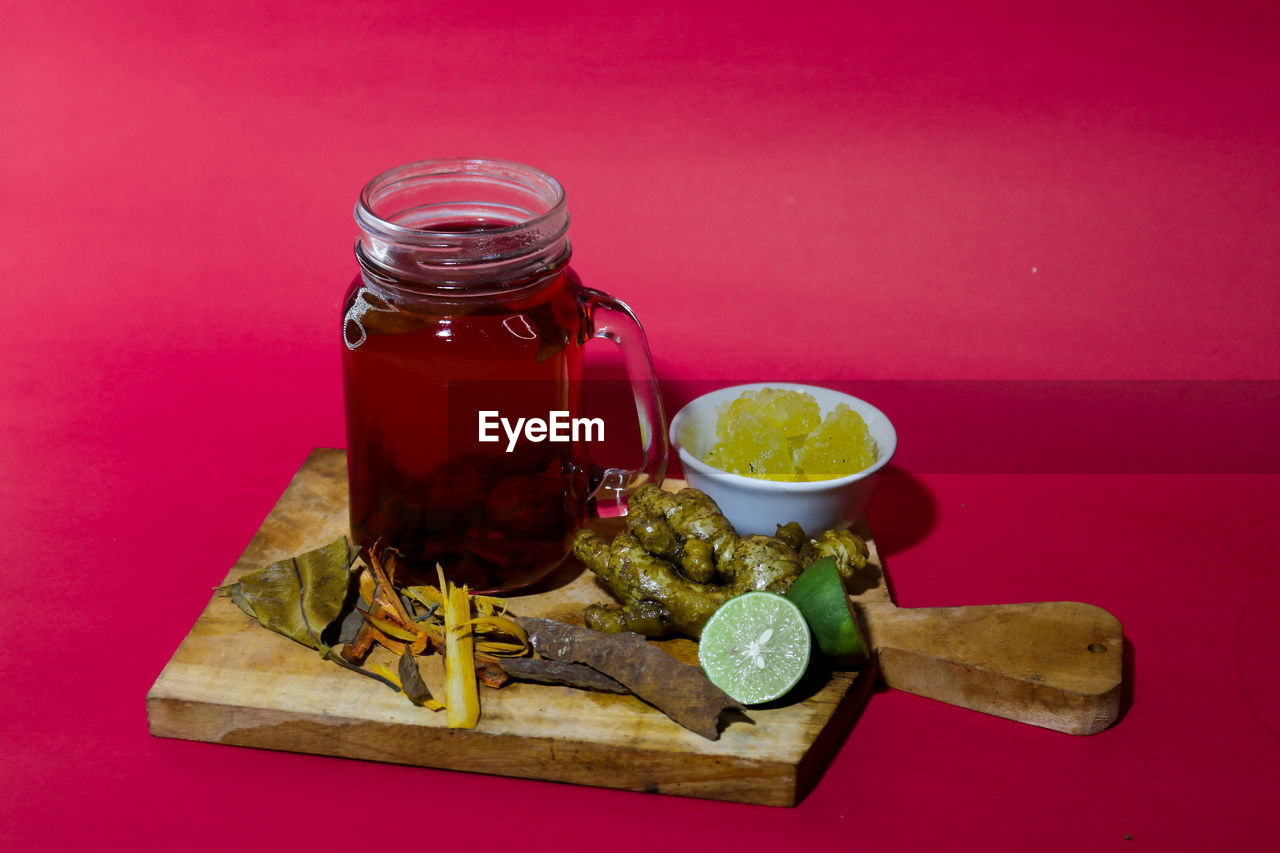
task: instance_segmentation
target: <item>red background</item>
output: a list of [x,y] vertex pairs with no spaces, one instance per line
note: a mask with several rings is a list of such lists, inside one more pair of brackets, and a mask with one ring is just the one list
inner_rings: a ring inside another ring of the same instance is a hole
[[[1073,599],[1100,604],[1121,618],[1133,648],[1131,704],[1115,728],[1077,739],[891,691],[876,695],[816,790],[795,810],[767,809],[149,738],[143,696],[311,446],[342,444],[337,305],[353,271],[351,206],[366,179],[393,165],[436,156],[490,156],[525,161],[555,174],[568,188],[578,272],[631,304],[643,321],[664,380],[1178,380],[1280,380],[1280,15],[1274,2],[648,3],[620,10],[593,2],[490,3],[9,0],[0,23],[0,364],[0,514],[7,537],[0,586],[0,846],[152,849],[465,843],[538,851],[604,843],[613,850],[822,844],[871,849],[1259,849],[1274,839],[1280,758],[1280,688],[1275,674],[1279,466],[1212,463],[1240,426],[1264,448],[1245,405],[1225,419],[1192,401],[1144,437],[1166,460],[1152,466],[912,467],[907,450],[947,446],[949,424],[900,392],[890,416],[914,425],[869,514],[905,606]],[[1124,460],[1103,429],[1101,455]]]

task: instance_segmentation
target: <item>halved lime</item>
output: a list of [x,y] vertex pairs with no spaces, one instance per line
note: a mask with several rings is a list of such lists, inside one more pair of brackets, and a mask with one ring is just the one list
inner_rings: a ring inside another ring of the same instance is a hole
[[800,609],[786,598],[771,592],[751,591],[730,599],[720,606],[706,623],[699,642],[699,660],[709,679],[735,700],[746,705],[761,704],[782,697],[799,682],[808,665],[811,652],[811,635]]
[[786,598],[799,607],[822,654],[838,665],[853,666],[863,663],[868,659],[867,647],[862,637],[834,559],[826,557],[816,561],[803,571],[786,591]]

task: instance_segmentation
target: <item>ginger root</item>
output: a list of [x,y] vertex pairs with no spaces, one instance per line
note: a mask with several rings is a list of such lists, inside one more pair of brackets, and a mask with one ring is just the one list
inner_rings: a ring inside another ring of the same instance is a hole
[[632,631],[652,638],[676,632],[696,639],[713,612],[727,599],[752,590],[783,592],[808,564],[822,556],[833,556],[846,583],[867,564],[868,550],[862,539],[847,531],[828,531],[811,541],[795,522],[779,526],[778,536],[739,536],[711,498],[697,489],[686,488],[672,495],[653,485],[644,485],[629,498],[627,528],[607,544],[589,529],[578,532],[572,552],[611,589],[622,607],[593,604],[583,614],[588,627],[607,632]]

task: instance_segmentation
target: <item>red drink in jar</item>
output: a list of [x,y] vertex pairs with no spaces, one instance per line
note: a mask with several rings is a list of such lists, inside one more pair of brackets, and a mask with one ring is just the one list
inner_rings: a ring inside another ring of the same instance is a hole
[[[364,547],[378,542],[399,550],[407,578],[433,581],[437,562],[451,579],[479,591],[507,591],[529,585],[549,572],[564,558],[594,494],[617,500],[643,479],[662,480],[666,451],[661,409],[643,332],[625,305],[583,286],[568,266],[567,214],[560,184],[535,169],[502,161],[454,160],[413,164],[378,176],[366,187],[355,213],[363,234],[355,250],[363,271],[350,288],[344,305],[343,350],[352,535]],[[646,443],[644,467],[635,471],[609,469],[600,483],[588,483],[588,443],[540,438],[531,424],[556,418],[567,425],[581,416],[582,343],[595,335],[619,342],[631,370]],[[531,425],[522,435],[511,432],[517,422]]]

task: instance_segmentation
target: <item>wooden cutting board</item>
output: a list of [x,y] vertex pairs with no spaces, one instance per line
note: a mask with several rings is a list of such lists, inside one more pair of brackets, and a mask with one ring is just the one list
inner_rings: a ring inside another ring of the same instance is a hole
[[[448,730],[443,714],[415,707],[386,687],[321,660],[315,652],[260,627],[221,593],[216,592],[149,692],[146,702],[152,735],[767,805],[794,805],[812,788],[844,739],[871,692],[875,672],[838,672],[801,684],[798,700],[785,706],[749,709],[750,720],[733,719],[716,742],[699,737],[634,697],[592,693],[564,687],[513,683],[499,690],[481,689],[482,717],[476,730]],[[978,608],[899,609],[893,604],[874,545],[862,522],[880,578],[856,597],[890,684],[965,706],[1070,732],[1087,733],[1113,721],[1119,706],[1120,624],[1099,608],[1067,603]],[[310,455],[224,582],[232,583],[245,572],[326,543],[347,532],[346,457],[341,450],[317,449]],[[573,558],[535,592],[511,597],[513,613],[578,621],[584,605],[611,597]],[[661,643],[675,657],[694,663],[697,647],[690,640]],[[1048,640],[1046,656],[1034,644]]]

